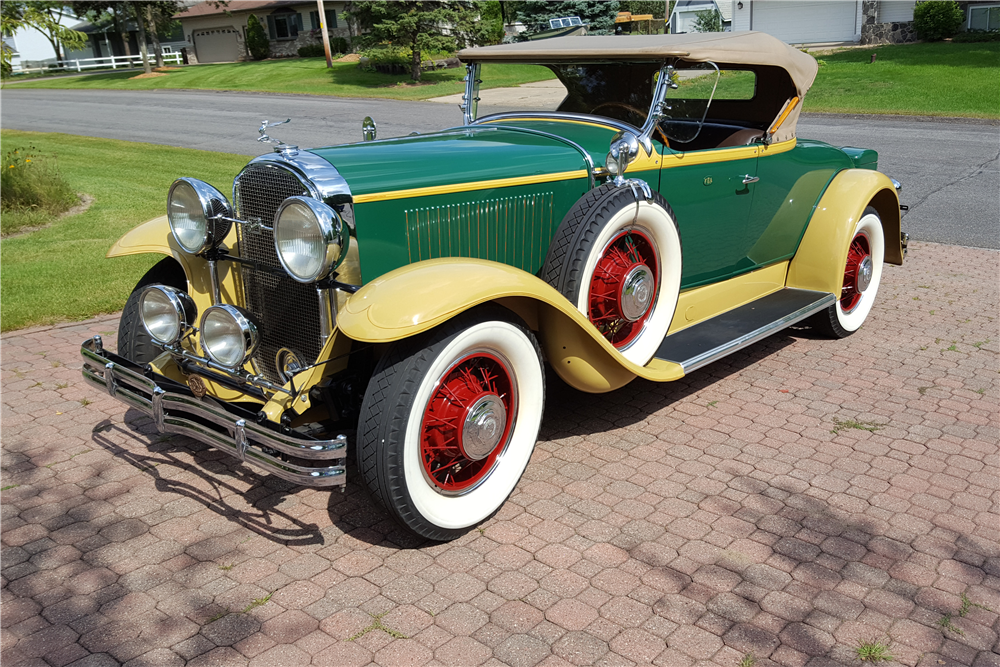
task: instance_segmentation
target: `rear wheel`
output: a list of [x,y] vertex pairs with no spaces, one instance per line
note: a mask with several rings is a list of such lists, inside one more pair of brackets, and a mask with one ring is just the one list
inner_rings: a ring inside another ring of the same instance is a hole
[[182,267],[171,256],[163,259],[151,268],[136,285],[123,308],[118,328],[117,349],[119,355],[137,364],[145,364],[150,362],[163,352],[152,343],[151,338],[142,323],[139,308],[140,297],[145,287],[155,284],[162,284],[186,291],[187,281]]
[[842,338],[850,335],[859,329],[867,318],[875,301],[882,273],[885,243],[883,230],[877,211],[872,207],[867,207],[857,224],[847,252],[841,291],[838,301],[813,317],[813,323],[817,330],[831,337]]
[[531,458],[541,421],[544,398],[544,376],[539,348],[530,331],[507,310],[488,306],[475,309],[420,337],[395,343],[378,365],[368,387],[359,419],[358,463],[367,486],[398,522],[423,537],[441,541],[454,539],[496,512],[514,489]]

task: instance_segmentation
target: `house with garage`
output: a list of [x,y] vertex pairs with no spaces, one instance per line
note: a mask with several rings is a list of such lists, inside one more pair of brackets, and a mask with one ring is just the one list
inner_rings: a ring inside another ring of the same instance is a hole
[[[189,62],[206,63],[242,61],[250,59],[246,44],[247,20],[251,14],[256,15],[268,33],[272,57],[295,56],[301,47],[321,42],[320,20],[316,2],[303,2],[299,0],[277,0],[269,1],[233,0],[222,6],[206,1],[192,6],[174,16],[180,23],[188,44],[187,52]],[[328,1],[324,3],[327,31],[330,37],[351,38],[351,30],[344,16],[346,1]]]

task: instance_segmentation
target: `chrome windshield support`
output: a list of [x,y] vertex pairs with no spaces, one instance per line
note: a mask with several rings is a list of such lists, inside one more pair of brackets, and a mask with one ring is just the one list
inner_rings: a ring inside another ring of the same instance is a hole
[[478,108],[479,96],[480,72],[481,65],[477,62],[466,65],[467,75],[465,79],[466,87],[460,106],[464,116],[464,125],[472,125],[476,119]]
[[651,156],[653,152],[651,137],[657,125],[669,108],[666,104],[666,97],[668,89],[676,89],[679,85],[674,81],[675,69],[671,66],[662,66],[659,72],[648,115],[646,121],[640,131],[639,142],[647,154]]

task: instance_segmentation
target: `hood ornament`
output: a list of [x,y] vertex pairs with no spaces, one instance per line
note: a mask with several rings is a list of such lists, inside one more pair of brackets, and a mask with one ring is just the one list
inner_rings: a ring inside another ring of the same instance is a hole
[[290,145],[286,144],[280,140],[270,137],[267,133],[267,129],[273,127],[284,124],[289,123],[291,119],[289,118],[284,121],[271,123],[267,120],[263,120],[258,130],[260,135],[257,140],[259,142],[275,144],[274,151],[283,155],[293,155],[297,153],[298,147],[294,145]]

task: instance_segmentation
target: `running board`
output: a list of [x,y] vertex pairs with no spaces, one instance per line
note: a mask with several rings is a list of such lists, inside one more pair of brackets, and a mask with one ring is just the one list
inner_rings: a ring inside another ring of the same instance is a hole
[[792,288],[783,288],[773,293],[665,337],[654,357],[679,364],[686,374],[760,340],[806,318],[836,302],[836,297],[829,293]]

